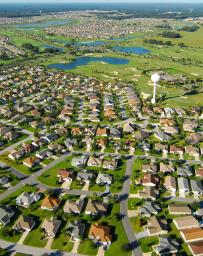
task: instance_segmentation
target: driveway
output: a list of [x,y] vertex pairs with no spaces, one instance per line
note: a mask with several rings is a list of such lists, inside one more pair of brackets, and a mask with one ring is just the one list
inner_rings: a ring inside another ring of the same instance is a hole
[[102,246],[100,246],[97,253],[97,256],[104,256],[105,252],[104,247]]
[[66,189],[68,189],[69,191],[72,181],[67,181],[63,183],[61,187],[61,188]]
[[51,246],[54,239],[54,237],[49,237],[47,243],[45,247],[47,249],[51,249]]
[[89,187],[90,181],[86,181],[82,189],[82,191],[88,191]]
[[23,244],[23,243],[25,239],[29,233],[29,230],[27,230],[23,232],[23,234],[18,242],[18,244]]
[[73,253],[77,253],[79,245],[80,245],[80,241],[73,241],[74,243],[73,248],[71,252]]

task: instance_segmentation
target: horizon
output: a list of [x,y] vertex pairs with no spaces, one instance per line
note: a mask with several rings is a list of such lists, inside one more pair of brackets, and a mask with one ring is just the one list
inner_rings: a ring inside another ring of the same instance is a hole
[[60,1],[52,0],[32,0],[28,2],[25,0],[7,0],[6,4],[4,0],[0,0],[0,4],[5,4],[3,5],[12,4],[28,4],[26,5],[33,4],[103,4],[101,3],[110,4],[150,4],[167,4],[165,5],[172,4],[203,4],[203,0],[196,0],[191,3],[191,1],[189,0],[171,0],[166,2],[163,0],[126,0],[128,1],[120,0],[109,0],[111,1],[105,0],[98,0],[100,1],[92,0],[87,0],[89,1],[83,0],[72,0],[67,2],[66,0],[58,0]]

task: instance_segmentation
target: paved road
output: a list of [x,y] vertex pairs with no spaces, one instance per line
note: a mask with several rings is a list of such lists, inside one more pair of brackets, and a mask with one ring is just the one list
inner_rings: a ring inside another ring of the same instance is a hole
[[132,172],[133,163],[135,158],[133,157],[127,161],[126,176],[126,178],[123,185],[122,193],[120,196],[120,213],[123,218],[122,217],[122,221],[125,231],[125,232],[128,238],[130,247],[134,256],[142,256],[142,253],[138,244],[137,238],[134,231],[133,232],[132,227],[130,221],[128,217],[128,197],[130,190],[130,179]]
[[56,250],[52,250],[43,248],[40,248],[29,246],[24,245],[20,244],[16,244],[2,240],[0,240],[0,244],[2,248],[6,248],[10,250],[11,251],[15,251],[20,253],[31,254],[35,256],[40,256],[45,253],[52,253],[56,252],[58,253],[54,255],[61,256],[77,256],[79,255],[75,253],[61,252]]
[[2,162],[0,162],[0,167],[4,168],[8,171],[9,171],[14,175],[18,177],[19,179],[23,179],[24,178],[28,176],[20,172],[16,169],[12,167],[11,167],[6,164]]

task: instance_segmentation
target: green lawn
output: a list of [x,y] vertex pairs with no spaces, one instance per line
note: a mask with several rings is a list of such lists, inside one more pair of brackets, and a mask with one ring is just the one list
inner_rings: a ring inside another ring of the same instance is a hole
[[22,162],[21,160],[18,164],[17,162],[12,160],[8,158],[8,154],[7,153],[3,153],[5,154],[0,155],[0,162],[3,162],[8,165],[12,167],[20,172],[24,173],[22,174],[27,174],[25,175],[31,174],[31,169],[22,164]]
[[88,256],[92,255],[96,255],[98,250],[98,247],[94,245],[94,243],[90,240],[83,240],[85,241],[81,241],[81,242],[78,249],[78,253],[81,254],[88,255]]
[[159,240],[157,236],[151,236],[153,237],[149,237],[141,238],[139,241],[139,243],[141,247],[143,252],[146,253],[148,253],[152,251],[152,246],[158,244],[159,242]]
[[72,168],[71,165],[72,156],[70,157],[68,157],[63,161],[59,163],[53,167],[46,171],[39,177],[38,178],[39,181],[47,185],[55,187],[59,187],[62,185],[58,183],[57,175],[57,171],[60,169],[64,169],[65,168],[69,169]]
[[141,206],[143,204],[144,200],[139,198],[129,198],[128,201],[128,209],[131,210],[135,210],[139,207],[137,206]]

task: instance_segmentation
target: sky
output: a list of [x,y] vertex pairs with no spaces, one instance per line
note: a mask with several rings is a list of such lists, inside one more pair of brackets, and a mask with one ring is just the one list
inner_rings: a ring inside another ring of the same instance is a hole
[[0,0],[0,3],[6,3],[4,4],[11,3],[50,3],[104,3],[102,2],[109,3],[145,3],[143,2],[150,3],[157,2],[169,4],[172,3],[183,3],[187,2],[188,3],[192,3],[196,2],[199,3],[203,3],[203,0],[5,0]]

